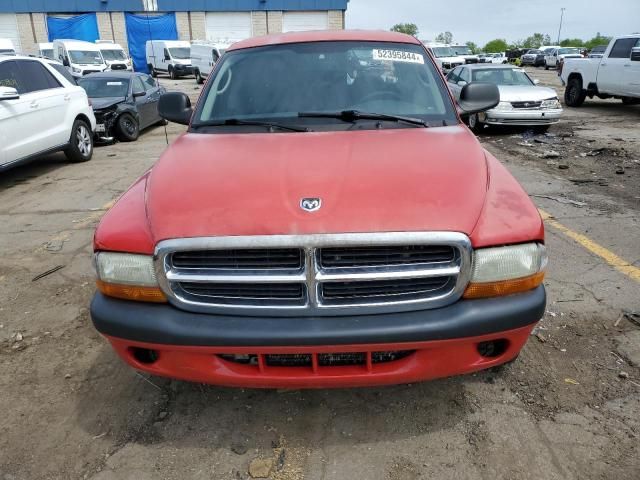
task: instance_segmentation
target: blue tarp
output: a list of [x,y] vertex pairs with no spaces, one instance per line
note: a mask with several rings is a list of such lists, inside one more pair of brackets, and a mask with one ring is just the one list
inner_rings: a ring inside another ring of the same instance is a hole
[[50,42],[59,39],[72,39],[93,42],[101,37],[99,37],[96,13],[88,13],[71,17],[65,17],[47,16],[48,37]]
[[125,16],[127,36],[130,55],[133,61],[135,71],[148,73],[146,57],[146,41],[151,40],[178,40],[175,13],[169,13],[161,15],[139,15],[126,13]]

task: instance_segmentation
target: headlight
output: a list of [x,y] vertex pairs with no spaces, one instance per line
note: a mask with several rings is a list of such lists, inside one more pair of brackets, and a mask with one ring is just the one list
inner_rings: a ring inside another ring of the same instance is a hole
[[561,104],[557,98],[552,99],[544,100],[541,105],[542,108],[554,109],[558,109],[561,108]]
[[80,73],[82,72],[81,69],[80,69],[76,67],[72,67],[72,72],[76,73]]
[[510,102],[503,102],[501,101],[494,109],[494,110],[503,111],[512,110],[513,108]]
[[156,278],[152,256],[110,252],[101,252],[95,255],[95,263],[98,280],[97,284],[100,291],[107,296],[139,301],[160,302],[165,302],[166,298],[160,289]]
[[464,294],[464,298],[477,298],[501,296],[526,291],[535,288],[542,283],[547,262],[546,248],[541,244],[530,243],[526,244],[501,247],[477,249],[474,253],[472,271],[470,282]]

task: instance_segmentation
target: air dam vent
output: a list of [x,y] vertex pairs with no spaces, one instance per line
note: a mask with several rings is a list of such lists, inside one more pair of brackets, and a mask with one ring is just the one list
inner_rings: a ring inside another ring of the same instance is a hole
[[314,367],[314,362],[316,367],[335,367],[358,366],[365,366],[369,363],[373,365],[388,363],[404,359],[413,354],[416,350],[401,350],[397,351],[356,352],[322,353],[282,354],[220,354],[219,357],[229,362],[245,365],[259,365],[259,358],[260,356],[265,367]]

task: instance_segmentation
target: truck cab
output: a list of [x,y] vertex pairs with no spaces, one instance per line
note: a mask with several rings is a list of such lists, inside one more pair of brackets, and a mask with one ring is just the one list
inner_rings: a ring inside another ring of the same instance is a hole
[[54,53],[54,48],[52,42],[45,42],[43,43],[37,43],[36,46],[37,51],[37,55],[41,57],[46,58],[53,60],[56,60],[57,58]]
[[594,58],[566,59],[560,79],[566,84],[565,97],[565,103],[571,107],[581,106],[587,97],[592,98],[597,97],[602,99],[611,98],[616,98],[629,105],[640,103],[640,33],[613,38],[601,58]]
[[436,63],[445,75],[450,71],[457,67],[466,63],[465,59],[461,56],[456,55],[452,48],[448,45],[436,43],[424,43],[426,48],[432,55]]
[[59,61],[70,70],[73,77],[80,78],[87,74],[101,72],[108,68],[106,64],[99,48],[96,44],[89,42],[74,40],[61,39],[53,41],[54,54]]
[[196,382],[239,387],[290,388],[356,387],[414,382],[489,368],[515,359],[545,310],[544,272],[546,265],[543,224],[535,205],[510,174],[480,143],[459,117],[492,109],[501,101],[498,87],[487,83],[466,84],[455,102],[434,59],[415,37],[394,32],[318,31],[287,33],[246,39],[231,46],[217,63],[194,108],[187,94],[172,91],[161,96],[157,111],[166,119],[189,127],[103,217],[93,239],[98,290],[90,307],[93,324],[128,364],[147,373]]
[[0,55],[16,55],[16,53],[15,48],[11,39],[5,38],[0,38]]
[[193,41],[191,47],[191,61],[195,77],[198,84],[202,84],[208,76],[216,63],[230,45],[231,44],[225,43],[202,41]]
[[146,55],[149,72],[155,77],[159,73],[164,73],[169,75],[173,80],[185,75],[189,75],[193,73],[193,68],[191,62],[191,43],[186,41],[168,40],[150,40],[146,42]]
[[133,71],[132,63],[130,58],[124,49],[121,45],[110,41],[97,40],[96,43],[101,52],[107,66],[112,70],[120,70]]
[[576,47],[561,47],[559,48],[555,48],[547,52],[544,59],[545,65],[545,70],[552,68],[557,68],[565,59],[574,58],[582,58],[581,49]]
[[479,59],[478,55],[475,55],[467,45],[459,44],[452,44],[451,47],[455,55],[464,58],[466,64],[478,63]]

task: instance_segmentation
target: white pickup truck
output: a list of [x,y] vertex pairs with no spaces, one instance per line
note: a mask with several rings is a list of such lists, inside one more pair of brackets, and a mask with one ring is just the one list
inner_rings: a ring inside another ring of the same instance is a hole
[[620,99],[627,105],[640,104],[640,34],[635,34],[617,37],[611,40],[602,58],[566,59],[562,70],[561,77],[566,87],[564,98],[566,106],[579,107],[587,97],[592,98],[596,96],[603,99],[612,97]]

